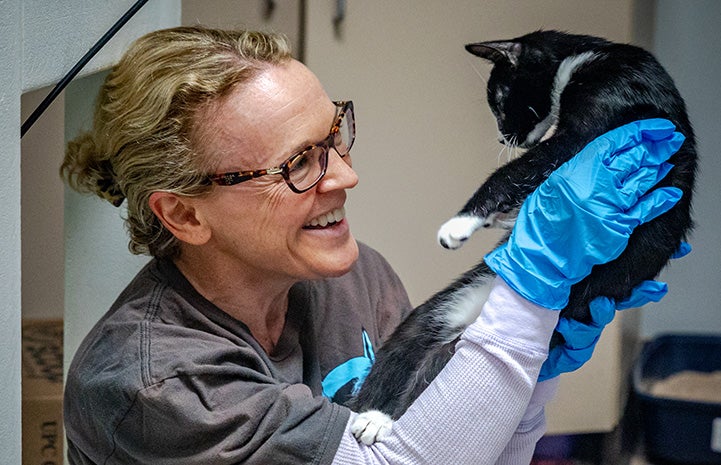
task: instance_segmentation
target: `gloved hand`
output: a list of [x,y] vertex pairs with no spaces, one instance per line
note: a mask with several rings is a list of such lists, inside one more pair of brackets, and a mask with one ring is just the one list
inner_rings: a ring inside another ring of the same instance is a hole
[[[556,377],[562,373],[574,371],[579,368],[590,359],[603,330],[614,318],[616,310],[621,310],[640,307],[650,302],[659,302],[666,294],[668,289],[666,283],[655,281],[644,281],[634,289],[628,298],[618,302],[606,297],[598,297],[589,304],[592,322],[588,325],[578,321],[564,318],[559,319],[556,329],[564,338],[565,342],[552,348],[547,359],[542,366],[538,380],[542,381]],[[688,254],[691,250],[691,246],[683,241],[679,249],[671,258],[679,258]]]
[[675,131],[672,122],[661,119],[650,119],[634,122],[608,132],[592,141],[575,156],[552,173],[546,181],[530,195],[523,205],[508,241],[487,255],[484,261],[513,289],[528,300],[549,309],[562,309],[567,305],[571,286],[590,274],[592,267],[616,259],[625,248],[629,237],[635,227],[669,210],[681,198],[681,190],[671,187],[660,188],[645,194],[673,168],[666,160],[679,149],[685,137]]

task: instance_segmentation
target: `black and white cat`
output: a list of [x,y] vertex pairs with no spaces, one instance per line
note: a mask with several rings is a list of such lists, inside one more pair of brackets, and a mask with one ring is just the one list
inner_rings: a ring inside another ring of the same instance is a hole
[[[553,31],[537,31],[515,39],[468,44],[466,50],[494,64],[486,87],[488,103],[496,118],[501,142],[528,150],[524,154],[497,169],[480,187],[456,216],[442,226],[438,234],[439,242],[447,248],[458,248],[477,228],[494,226],[510,229],[524,199],[556,169],[596,137],[614,128],[639,119],[662,117],[671,120],[686,138],[681,148],[670,160],[674,167],[658,186],[674,186],[683,190],[683,197],[670,211],[636,228],[624,253],[614,261],[594,268],[590,276],[572,287],[569,304],[561,315],[587,322],[589,318],[588,303],[597,296],[606,296],[619,299],[627,297],[636,285],[657,275],[692,228],[691,201],[697,162],[694,134],[683,101],[670,76],[650,53],[635,46],[610,42],[600,38]],[[364,412],[352,427],[357,437],[369,426],[382,429],[398,418],[433,379],[453,354],[456,340],[466,326],[475,320],[487,295],[487,287],[494,273],[482,262],[413,311],[377,352],[374,366],[350,405],[354,410]],[[562,336],[555,335],[551,345],[560,343]]]

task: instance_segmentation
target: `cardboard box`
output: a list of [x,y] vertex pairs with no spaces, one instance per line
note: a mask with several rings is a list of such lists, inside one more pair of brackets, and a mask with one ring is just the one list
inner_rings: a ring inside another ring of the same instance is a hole
[[63,320],[24,320],[22,327],[22,465],[61,465],[63,461],[64,432],[62,414],[63,386]]

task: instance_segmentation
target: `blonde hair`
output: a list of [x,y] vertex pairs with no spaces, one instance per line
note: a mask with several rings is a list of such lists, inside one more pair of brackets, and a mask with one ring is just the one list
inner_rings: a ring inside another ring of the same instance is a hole
[[204,156],[198,133],[198,123],[203,109],[227,95],[237,86],[247,81],[269,64],[281,63],[291,58],[290,46],[284,36],[270,33],[219,30],[200,27],[179,27],[149,33],[136,41],[106,78],[97,101],[92,129],[68,143],[60,173],[72,188],[80,192],[93,193],[118,206],[126,199],[127,205],[126,227],[130,237],[129,248],[132,253],[158,256],[175,256],[179,251],[179,242],[162,224],[149,207],[149,196],[157,190],[188,196],[202,195],[211,189],[206,175],[214,168],[211,158]]

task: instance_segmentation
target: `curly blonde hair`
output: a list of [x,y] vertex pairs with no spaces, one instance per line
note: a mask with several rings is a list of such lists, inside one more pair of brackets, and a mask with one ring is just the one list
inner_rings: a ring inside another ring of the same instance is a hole
[[125,200],[127,204],[126,226],[130,237],[129,248],[132,253],[160,257],[175,256],[179,251],[179,242],[162,224],[149,207],[149,196],[157,190],[187,196],[202,195],[211,189],[206,175],[215,168],[211,157],[204,156],[198,133],[198,121],[203,109],[226,96],[237,86],[249,80],[266,66],[290,60],[292,54],[286,37],[277,34],[245,31],[228,31],[198,27],[179,27],[149,33],[136,41],[106,78],[97,101],[92,129],[68,143],[60,173],[72,188],[80,192],[93,193],[118,206]]

